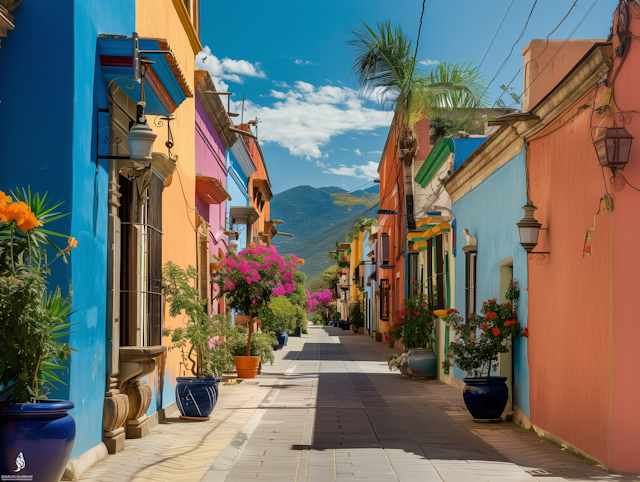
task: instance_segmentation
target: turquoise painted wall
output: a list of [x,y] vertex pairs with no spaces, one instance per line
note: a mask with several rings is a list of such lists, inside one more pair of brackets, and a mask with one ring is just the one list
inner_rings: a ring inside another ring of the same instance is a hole
[[[461,248],[467,244],[462,229],[468,229],[470,233],[478,238],[477,273],[477,311],[482,307],[482,301],[499,296],[499,263],[509,257],[513,257],[513,276],[520,284],[520,299],[517,312],[519,321],[523,327],[527,326],[527,291],[522,288],[527,287],[527,260],[526,253],[519,243],[519,235],[516,223],[520,221],[524,215],[522,208],[526,203],[525,148],[521,153],[490,175],[484,182],[453,204],[452,210],[456,219],[456,247]],[[515,405],[528,417],[530,416],[529,403],[529,373],[527,359],[527,338],[521,338],[515,341]],[[465,259],[462,249],[458,249],[455,264],[455,293],[456,307],[465,317]],[[454,377],[460,380],[466,376],[465,372],[454,366]]]
[[[102,442],[102,416],[106,379],[105,367],[106,323],[107,163],[101,160],[97,167],[95,149],[97,109],[107,107],[106,83],[103,79],[97,54],[97,33],[130,35],[135,27],[135,0],[76,0],[72,2],[24,2],[14,11],[16,28],[3,42],[0,51],[2,105],[0,127],[4,140],[0,145],[0,178],[2,191],[23,184],[41,192],[48,191],[54,200],[65,200],[61,210],[73,214],[51,225],[51,229],[77,237],[79,243],[68,265],[58,262],[54,265],[50,286],[60,285],[64,295],[72,295],[73,311],[71,322],[82,322],[68,341],[78,351],[72,354],[66,382],[53,396],[70,399],[77,407],[71,411],[77,425],[77,434],[72,453],[73,458]],[[52,44],[55,49],[39,57],[36,65],[30,52],[45,52]],[[40,126],[31,121],[41,119]]]

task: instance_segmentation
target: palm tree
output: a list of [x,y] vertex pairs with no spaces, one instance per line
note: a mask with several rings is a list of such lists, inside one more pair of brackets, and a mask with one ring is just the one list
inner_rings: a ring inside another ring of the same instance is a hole
[[433,72],[426,74],[416,67],[416,50],[413,42],[403,31],[399,25],[386,21],[377,23],[377,32],[363,21],[360,27],[352,31],[354,38],[348,42],[348,48],[355,54],[351,75],[355,79],[362,96],[376,95],[383,108],[396,111],[396,115],[402,115],[406,123],[411,125],[426,115],[437,115],[450,110],[468,110],[486,106],[485,95],[486,86],[478,68],[471,68],[468,63],[449,64],[443,61]]

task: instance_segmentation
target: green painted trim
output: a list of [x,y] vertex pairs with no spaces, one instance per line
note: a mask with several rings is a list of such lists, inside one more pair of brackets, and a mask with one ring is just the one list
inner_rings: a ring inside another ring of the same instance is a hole
[[436,226],[438,224],[428,223],[426,224],[424,224],[418,225],[418,229],[422,231],[425,231]]
[[455,151],[455,145],[453,139],[449,138],[442,138],[436,142],[427,158],[421,167],[414,180],[424,189],[433,178],[450,154]]

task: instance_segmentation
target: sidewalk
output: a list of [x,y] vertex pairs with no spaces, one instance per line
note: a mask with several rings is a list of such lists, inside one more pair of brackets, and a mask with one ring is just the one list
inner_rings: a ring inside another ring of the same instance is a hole
[[176,416],[159,425],[144,439],[128,441],[124,451],[101,462],[85,474],[84,481],[223,481],[338,482],[357,479],[373,482],[459,482],[483,482],[640,481],[638,475],[610,473],[512,423],[474,424],[465,407],[459,390],[438,381],[415,381],[387,369],[386,359],[396,351],[370,338],[327,327],[310,327],[308,336],[290,339],[285,350],[276,352],[276,364],[263,368],[263,375],[235,386],[221,386],[221,398],[209,422],[186,424]]

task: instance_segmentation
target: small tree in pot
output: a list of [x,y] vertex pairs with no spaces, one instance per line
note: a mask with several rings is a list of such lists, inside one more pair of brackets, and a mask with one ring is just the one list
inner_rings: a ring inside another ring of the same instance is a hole
[[429,309],[426,297],[421,293],[404,301],[403,310],[396,311],[396,326],[392,332],[395,339],[401,339],[407,351],[407,361],[413,377],[422,379],[427,378],[434,378],[437,374],[437,358],[430,346],[434,343],[435,315]]
[[[224,296],[229,307],[243,312],[249,315],[248,337],[244,356],[250,357],[251,341],[253,330],[253,317],[275,296],[283,296],[294,291],[296,287],[294,276],[295,268],[304,261],[292,255],[284,258],[277,253],[275,246],[268,247],[260,246],[252,243],[238,254],[233,251],[228,252],[226,256],[222,255],[214,266],[214,270],[212,282],[220,287],[217,298]],[[235,356],[236,366],[247,363],[245,374],[251,377],[255,376],[260,360],[254,357],[250,360]]]
[[263,306],[258,315],[261,322],[261,327],[262,331],[275,335],[278,341],[278,348],[282,348],[286,343],[288,333],[296,329],[297,315],[294,305],[285,297],[275,297],[270,301],[268,305]]
[[512,281],[506,295],[507,302],[499,304],[495,298],[483,302],[481,314],[471,313],[467,321],[455,310],[449,310],[445,319],[456,332],[456,338],[451,342],[449,352],[450,359],[442,363],[457,366],[469,375],[463,379],[466,383],[463,395],[467,407],[475,419],[482,421],[499,421],[508,400],[508,389],[505,383],[507,377],[491,376],[491,372],[498,368],[498,357],[500,353],[509,353],[514,337],[528,336],[528,330],[521,327],[517,320],[516,311],[519,294],[518,281]]

